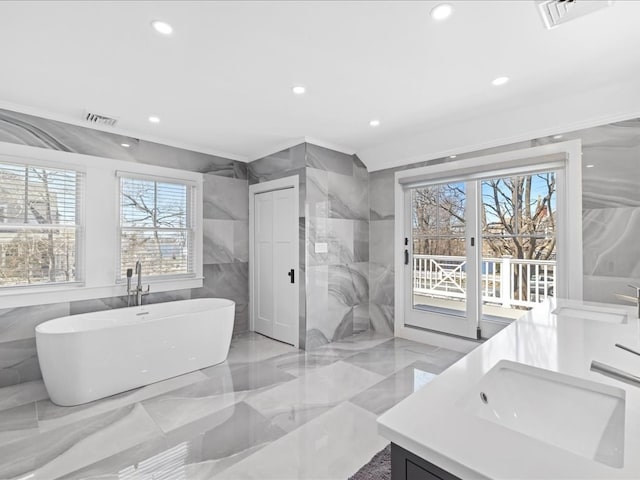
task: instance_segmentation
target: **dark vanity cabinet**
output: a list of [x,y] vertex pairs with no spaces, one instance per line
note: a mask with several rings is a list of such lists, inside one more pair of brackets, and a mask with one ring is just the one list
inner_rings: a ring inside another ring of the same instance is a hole
[[459,478],[406,450],[393,443],[391,445],[391,480],[460,480]]

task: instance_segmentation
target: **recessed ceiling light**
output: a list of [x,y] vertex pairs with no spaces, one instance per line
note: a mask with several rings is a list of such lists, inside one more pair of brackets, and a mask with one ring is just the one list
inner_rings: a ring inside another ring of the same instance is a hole
[[297,85],[299,86],[296,86],[292,87],[292,92],[297,95],[301,95],[305,93],[306,92],[306,88],[303,86]]
[[376,119],[374,119],[369,122],[369,126],[376,127],[380,125],[380,121]]
[[491,83],[495,86],[500,86],[505,84],[509,81],[509,77],[503,76],[502,77],[498,77],[494,79]]
[[121,146],[125,148],[129,148],[130,146],[130,144],[126,143],[121,143]]
[[169,24],[163,21],[158,20],[154,20],[151,24],[154,29],[155,30],[159,33],[163,35],[171,35],[173,32],[173,27]]
[[453,7],[449,4],[444,3],[436,6],[431,10],[430,14],[433,19],[439,21],[445,20],[447,18],[453,13]]
[[559,139],[563,138],[563,135],[559,135],[561,134],[557,135],[555,135],[554,134],[553,139]]
[[457,155],[452,155],[448,158],[452,158],[452,159],[457,157]]
[[588,168],[592,168],[596,165],[590,164],[588,164],[584,167]]
[[154,123],[159,123],[160,121],[159,117],[155,116],[149,116],[148,118],[149,122]]

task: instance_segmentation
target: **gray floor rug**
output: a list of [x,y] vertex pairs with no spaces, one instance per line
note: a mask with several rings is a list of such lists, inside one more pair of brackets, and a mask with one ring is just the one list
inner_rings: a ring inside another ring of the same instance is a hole
[[354,475],[349,478],[349,480],[391,480],[391,453],[390,449],[391,445],[389,445],[379,452],[366,464],[357,471]]

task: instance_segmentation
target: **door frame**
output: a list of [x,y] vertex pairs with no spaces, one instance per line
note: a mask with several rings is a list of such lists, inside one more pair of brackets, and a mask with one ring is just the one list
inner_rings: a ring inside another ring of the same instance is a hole
[[[564,154],[564,179],[562,193],[558,192],[558,222],[560,226],[557,233],[558,243],[558,271],[566,272],[556,286],[558,297],[581,300],[583,295],[582,232],[582,144],[580,139],[474,157],[396,172],[394,178],[395,217],[394,240],[394,285],[395,289],[394,326],[395,336],[423,342],[440,341],[444,333],[431,331],[405,325],[405,288],[413,288],[405,274],[403,241],[405,234],[405,227],[410,220],[406,208],[404,184],[438,178],[455,177],[462,174],[466,175],[479,172],[539,165],[545,163],[544,157]],[[454,338],[450,338],[451,345],[458,344]]]
[[[292,188],[295,201],[293,207],[295,225],[293,231],[299,232],[299,213],[300,209],[299,200],[299,175],[291,176],[255,184],[249,186],[249,327],[250,331],[255,331],[255,280],[254,258],[255,252],[255,195],[268,192]],[[299,349],[300,325],[299,302],[300,283],[302,280],[300,274],[300,253],[299,255],[300,242],[299,235],[296,235],[294,246],[294,265],[295,277],[299,280],[295,283],[297,292],[292,300],[294,304],[294,310],[298,314],[294,325],[296,330],[294,347]]]

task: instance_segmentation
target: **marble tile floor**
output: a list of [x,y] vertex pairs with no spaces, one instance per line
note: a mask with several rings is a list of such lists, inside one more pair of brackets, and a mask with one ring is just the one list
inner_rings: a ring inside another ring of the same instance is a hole
[[50,402],[41,380],[0,389],[0,479],[120,479],[143,480],[174,479],[347,479],[387,443],[376,431],[376,418],[461,358],[463,354],[429,345],[364,332],[344,340],[304,352],[254,333],[247,333],[234,337],[228,358],[224,363],[77,407],[58,407]]

